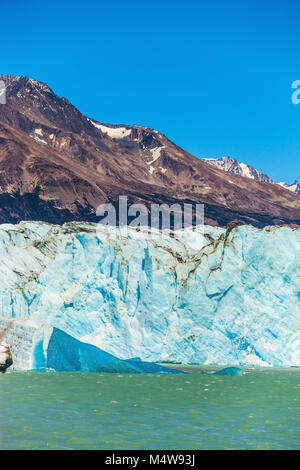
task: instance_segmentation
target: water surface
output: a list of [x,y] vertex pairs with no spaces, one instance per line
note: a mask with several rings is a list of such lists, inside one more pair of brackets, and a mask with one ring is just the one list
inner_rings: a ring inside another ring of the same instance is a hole
[[289,369],[284,371],[276,370],[262,371],[252,370],[241,377],[221,376],[208,376],[197,373],[179,375],[153,374],[122,375],[118,374],[79,373],[9,373],[0,376],[0,400],[1,412],[0,449],[297,449],[300,443],[300,378],[299,369]]

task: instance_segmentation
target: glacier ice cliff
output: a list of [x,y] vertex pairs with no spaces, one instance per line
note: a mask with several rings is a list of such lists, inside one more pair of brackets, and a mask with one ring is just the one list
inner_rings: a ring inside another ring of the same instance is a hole
[[161,237],[150,237],[146,229],[129,228],[128,238],[106,227],[89,223],[75,222],[59,226],[38,222],[23,222],[17,225],[0,225],[0,317],[7,319],[27,319],[54,327],[82,342],[90,343],[107,352],[123,359],[137,356],[146,361],[174,361],[226,365],[266,365],[283,366],[300,365],[300,230],[287,227],[269,227],[258,229],[246,224],[227,229],[206,226],[204,235],[200,229],[187,229],[171,238],[165,234]]

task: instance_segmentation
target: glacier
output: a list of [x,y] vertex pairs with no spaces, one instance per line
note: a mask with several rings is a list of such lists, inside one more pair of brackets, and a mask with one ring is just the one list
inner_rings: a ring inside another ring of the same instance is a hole
[[[247,224],[226,228],[206,226],[202,228],[195,227],[175,232],[173,238],[164,232],[151,236],[146,228],[128,228],[128,233],[91,223],[72,222],[59,226],[46,223],[25,221],[15,225],[0,225],[0,288],[1,292],[0,317],[6,321],[29,321],[56,329],[83,343],[87,343],[121,359],[140,357],[143,361],[197,363],[218,365],[273,366],[300,366],[300,229],[275,226],[259,229]],[[41,335],[48,329],[43,326],[39,330]]]

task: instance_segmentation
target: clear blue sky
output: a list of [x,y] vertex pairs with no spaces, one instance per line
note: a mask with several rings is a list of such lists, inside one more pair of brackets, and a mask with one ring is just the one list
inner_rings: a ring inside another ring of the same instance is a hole
[[15,0],[1,4],[1,72],[28,76],[46,82],[58,94],[66,97],[85,114],[102,122],[137,124],[159,129],[179,145],[199,157],[216,157],[229,155],[260,169],[276,180],[300,180],[300,106],[291,103],[291,83],[300,78],[300,0],[201,0],[101,1],[56,1]]

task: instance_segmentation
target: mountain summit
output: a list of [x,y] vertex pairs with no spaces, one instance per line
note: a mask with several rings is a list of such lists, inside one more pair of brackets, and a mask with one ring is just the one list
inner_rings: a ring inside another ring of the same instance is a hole
[[229,174],[194,156],[179,147],[158,131],[141,126],[106,124],[85,116],[65,98],[59,97],[45,84],[23,76],[2,75],[1,80],[5,81],[7,102],[0,107],[0,222],[18,222],[22,220],[40,220],[59,224],[73,220],[97,221],[96,208],[103,202],[117,203],[119,195],[128,195],[128,203],[141,202],[147,205],[151,203],[205,203],[206,223],[223,226],[231,222],[243,221],[258,226],[274,224],[300,224],[300,196],[270,181],[244,178],[239,174]]
[[290,184],[290,185],[285,182],[283,182],[277,183],[280,185],[298,194],[300,194],[300,180],[295,180],[294,183]]
[[216,159],[210,159],[204,158],[202,160],[214,166],[230,173],[254,179],[258,181],[273,183],[272,179],[258,170],[251,166],[243,163],[239,163],[235,158],[231,158],[228,156],[223,157]]
[[[202,160],[214,166],[230,173],[237,174],[241,176],[265,182],[274,183],[274,182],[271,178],[248,164],[240,163],[234,158],[231,158],[228,156],[215,159],[211,159],[203,158]],[[290,185],[284,182],[276,183],[296,193],[300,194],[300,181],[296,180],[293,184]]]

